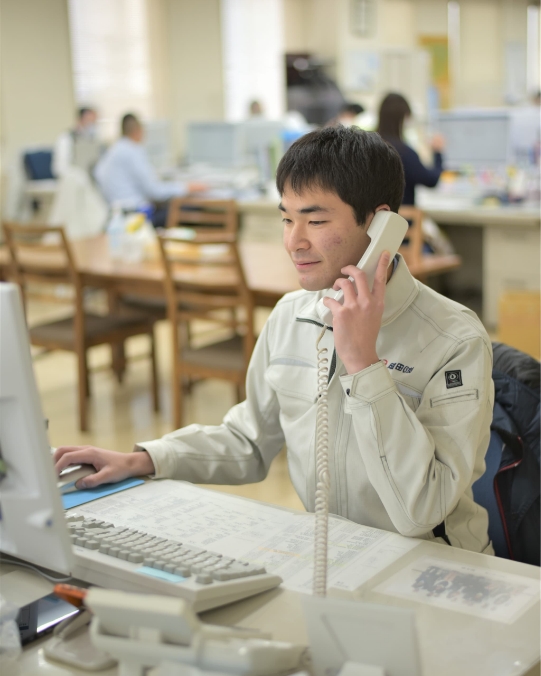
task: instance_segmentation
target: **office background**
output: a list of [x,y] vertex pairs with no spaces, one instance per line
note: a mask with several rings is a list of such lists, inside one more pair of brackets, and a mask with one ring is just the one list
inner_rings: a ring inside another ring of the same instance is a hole
[[[536,106],[535,96],[539,89],[539,3],[524,0],[94,0],[3,0],[0,12],[0,133],[3,218],[15,218],[20,210],[21,152],[32,147],[51,147],[58,135],[73,126],[75,109],[81,105],[95,105],[100,115],[100,136],[111,143],[117,137],[119,117],[128,110],[140,114],[165,150],[164,164],[174,166],[187,159],[190,123],[244,121],[251,100],[259,100],[269,121],[283,119],[288,109],[286,54],[317,68],[339,86],[344,97],[365,106],[367,127],[373,126],[380,99],[388,91],[400,91],[410,100],[415,118],[420,151],[434,129],[438,111],[473,110],[514,110]],[[51,443],[87,443],[129,451],[133,441],[156,437],[170,430],[171,404],[168,398],[170,366],[167,326],[159,324],[159,359],[164,401],[160,415],[150,413],[146,365],[135,365],[122,389],[106,372],[96,374],[92,403],[92,432],[78,432],[73,391],[76,376],[72,355],[63,352],[37,359],[35,365],[46,412],[51,421]],[[508,229],[488,238],[486,225],[461,228],[444,213],[455,208],[459,196],[451,190],[439,212],[455,247],[464,260],[462,271],[446,286],[436,279],[434,285],[466,302],[472,286],[487,293],[507,262],[505,254],[518,238]],[[187,402],[187,422],[216,423],[235,400],[229,384],[212,380],[196,386]],[[520,276],[522,250],[527,249],[538,272],[528,278],[527,291],[539,289],[538,261],[539,221],[538,212],[539,146],[536,158],[526,160],[531,191],[520,199],[532,200],[534,212],[522,245],[509,265],[513,274]],[[298,499],[288,484],[286,464],[274,464],[269,484],[234,489],[239,493],[298,507]],[[279,241],[279,222],[270,205],[244,217],[248,238]],[[57,312],[57,304],[35,298],[31,305],[31,318],[47,317]],[[486,325],[498,338],[497,305],[500,298],[493,295]],[[107,363],[107,351],[98,347],[91,359],[94,366]],[[259,326],[266,320],[264,310],[256,317]],[[471,305],[482,314],[483,306],[474,299]],[[525,289],[521,278],[515,290]]]

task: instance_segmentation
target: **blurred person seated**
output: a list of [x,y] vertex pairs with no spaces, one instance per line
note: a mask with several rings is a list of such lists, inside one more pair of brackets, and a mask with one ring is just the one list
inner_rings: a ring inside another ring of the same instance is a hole
[[48,220],[48,225],[58,225],[64,227],[68,239],[73,240],[96,236],[104,231],[108,213],[108,206],[94,184],[88,171],[76,166],[72,166],[67,168],[61,179],[59,180]]
[[339,124],[343,125],[345,127],[349,127],[356,123],[356,118],[364,112],[364,107],[357,103],[351,102],[345,102],[340,111],[336,116],[327,122],[325,126],[335,126]]
[[252,100],[249,106],[249,118],[264,118],[264,110],[263,106],[261,102],[257,100]]
[[92,181],[92,171],[102,153],[103,148],[98,139],[96,131],[97,113],[95,109],[88,107],[78,109],[76,126],[60,135],[56,142],[53,155],[52,167],[54,175],[59,179],[48,219],[49,225],[59,225],[65,228],[68,238],[72,240],[94,236],[103,231],[107,215],[107,206]]
[[154,228],[165,227],[168,206],[167,201],[174,197],[180,197],[192,192],[206,191],[207,185],[200,183],[190,183],[186,184],[176,181],[161,181],[149,159],[143,144],[144,134],[144,127],[136,115],[129,113],[122,118],[121,127],[121,138],[114,143],[100,159],[94,172],[97,183],[109,205],[118,204],[127,209],[139,207],[150,202],[156,207],[151,218]]
[[423,185],[429,187],[436,187],[443,169],[443,159],[442,152],[446,143],[441,135],[435,135],[430,142],[433,153],[433,168],[426,167],[421,161],[418,154],[408,145],[404,141],[404,127],[411,121],[412,115],[411,109],[407,101],[402,95],[395,93],[390,93],[383,100],[380,106],[378,126],[377,130],[381,137],[395,148],[401,157],[405,173],[405,187],[402,205],[415,205],[415,185]]
[[56,178],[62,178],[70,167],[79,167],[90,174],[99,159],[103,149],[98,139],[96,131],[97,127],[97,111],[90,107],[82,107],[77,112],[77,120],[74,128],[64,132],[57,138],[53,152],[52,167],[53,173]]

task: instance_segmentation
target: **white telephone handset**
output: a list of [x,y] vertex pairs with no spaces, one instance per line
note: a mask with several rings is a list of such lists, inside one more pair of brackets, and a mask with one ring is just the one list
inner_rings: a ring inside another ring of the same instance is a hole
[[[374,216],[367,232],[371,242],[358,264],[357,267],[365,272],[371,290],[378,263],[382,254],[385,250],[390,252],[390,265],[397,252],[408,229],[408,222],[396,213],[389,211],[378,211]],[[331,312],[323,303],[323,298],[317,304],[316,309],[318,314],[327,326],[332,326],[333,317]],[[343,304],[343,290],[330,290],[324,297],[330,297]]]

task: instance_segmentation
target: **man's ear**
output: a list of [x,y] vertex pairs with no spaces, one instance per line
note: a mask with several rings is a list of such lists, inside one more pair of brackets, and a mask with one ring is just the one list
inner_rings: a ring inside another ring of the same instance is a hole
[[374,212],[369,214],[363,226],[363,228],[367,230],[370,225],[375,214],[379,211],[391,211],[390,206],[386,204],[382,204],[384,205],[379,205],[375,210]]

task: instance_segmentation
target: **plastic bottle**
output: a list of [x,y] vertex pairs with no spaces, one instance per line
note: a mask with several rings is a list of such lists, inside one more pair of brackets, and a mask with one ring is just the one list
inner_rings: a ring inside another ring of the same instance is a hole
[[107,230],[110,256],[114,259],[122,259],[123,255],[123,244],[125,228],[124,216],[121,208],[117,206],[114,206],[111,218],[108,225]]

